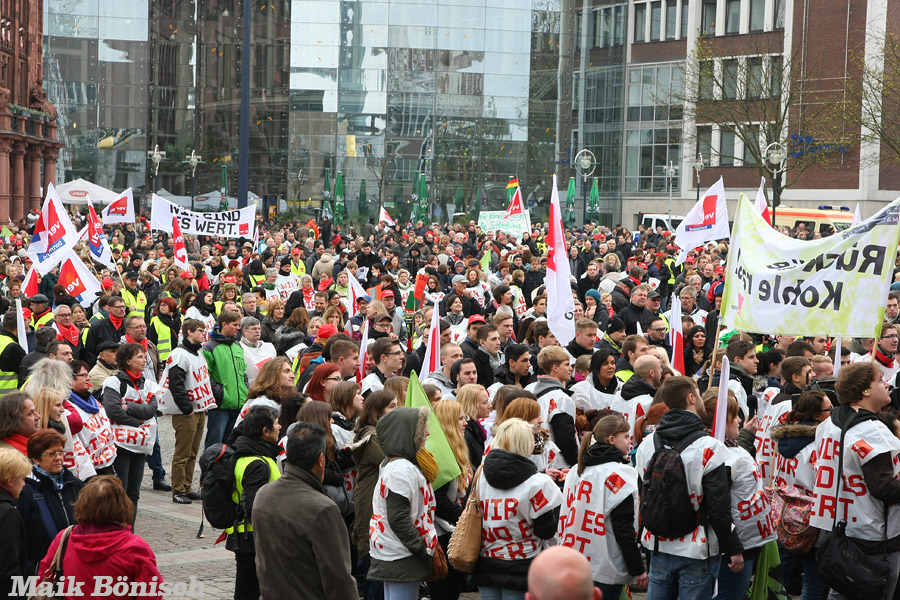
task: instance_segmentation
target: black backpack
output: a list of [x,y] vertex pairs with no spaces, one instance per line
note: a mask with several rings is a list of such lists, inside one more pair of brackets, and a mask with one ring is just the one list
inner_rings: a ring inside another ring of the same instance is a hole
[[237,505],[233,500],[232,495],[235,489],[234,469],[236,460],[234,450],[226,444],[218,443],[205,449],[198,460],[201,469],[200,484],[200,491],[203,513],[212,526],[219,529],[225,529],[233,526],[237,517]]
[[675,447],[664,445],[658,433],[654,435],[654,453],[648,462],[642,482],[640,501],[640,513],[643,527],[658,537],[673,539],[684,537],[694,531],[701,522],[699,513],[695,510],[691,501],[684,465],[680,453],[694,441],[706,435],[704,431],[698,431],[688,437]]

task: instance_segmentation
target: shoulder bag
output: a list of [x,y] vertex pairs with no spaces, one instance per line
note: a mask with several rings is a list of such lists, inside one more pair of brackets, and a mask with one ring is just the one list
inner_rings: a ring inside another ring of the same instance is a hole
[[[33,595],[29,596],[29,600],[41,600],[57,597],[55,592],[58,582],[63,581],[63,562],[69,538],[74,526],[69,526],[64,530],[56,551],[52,560],[45,571],[41,573]],[[43,582],[52,583],[53,589],[48,593],[44,593],[39,590]]]
[[449,562],[456,570],[467,573],[472,573],[480,555],[482,540],[482,518],[480,502],[478,495],[478,483],[483,469],[480,465],[474,476],[471,491],[448,544],[447,555]]

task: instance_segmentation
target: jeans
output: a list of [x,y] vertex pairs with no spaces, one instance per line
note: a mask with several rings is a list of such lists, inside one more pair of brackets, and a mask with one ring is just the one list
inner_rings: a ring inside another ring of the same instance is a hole
[[205,438],[204,449],[218,443],[225,443],[230,433],[233,428],[240,411],[239,409],[213,409],[207,412],[208,417],[207,424],[207,433]]
[[136,517],[138,503],[146,458],[146,454],[133,452],[121,447],[117,447],[117,454],[114,464],[116,474],[121,481],[126,494],[133,502]]
[[358,559],[357,566],[357,570],[356,575],[361,596],[366,600],[384,600],[384,587],[383,582],[371,580],[366,577],[370,566],[370,557],[367,553],[367,555]]
[[694,559],[657,552],[653,554],[649,574],[649,585],[647,595],[647,600],[710,600],[713,592],[713,584],[717,573],[719,561],[718,556],[707,559]]
[[187,415],[172,415],[172,424],[175,434],[175,447],[173,455],[171,471],[173,494],[186,494],[191,492],[193,476],[198,452],[202,440],[206,419],[206,413],[192,413]]
[[743,570],[738,573],[733,572],[723,558],[718,571],[718,591],[717,600],[740,600],[746,597],[754,572],[755,562],[755,558],[745,559]]
[[385,600],[417,600],[420,583],[416,582],[386,582],[384,584],[384,596]]
[[260,592],[255,563],[255,552],[235,552],[236,569],[235,578],[234,600],[259,600],[260,596]]
[[826,587],[819,575],[814,551],[804,555],[799,555],[788,552],[779,546],[780,558],[785,579],[789,577],[789,573],[795,571],[798,576],[802,570],[802,583],[800,600],[822,600],[825,594]]
[[161,456],[161,452],[158,433],[157,434],[152,453],[146,456],[146,461],[152,472],[152,478],[153,482],[164,482],[165,480],[166,472],[163,466]]
[[519,591],[496,587],[480,586],[479,587],[480,596],[481,600],[524,600],[524,596],[525,592]]

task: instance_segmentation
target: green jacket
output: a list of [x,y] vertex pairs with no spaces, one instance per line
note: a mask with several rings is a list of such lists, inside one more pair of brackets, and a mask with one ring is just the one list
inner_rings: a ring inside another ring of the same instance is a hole
[[218,408],[232,410],[240,409],[246,401],[248,390],[247,368],[243,351],[237,339],[224,336],[218,332],[211,332],[209,341],[203,346],[202,351],[207,363],[215,397],[219,404]]

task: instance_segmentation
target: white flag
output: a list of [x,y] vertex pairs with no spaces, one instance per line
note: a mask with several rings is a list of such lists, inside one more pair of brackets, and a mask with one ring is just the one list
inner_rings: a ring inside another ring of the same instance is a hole
[[21,304],[21,300],[17,298],[15,301],[17,314],[17,333],[19,345],[28,353],[29,351],[29,345],[27,339],[27,328],[25,324],[23,312]]
[[676,260],[676,266],[682,264],[687,257],[689,250],[709,242],[730,237],[728,214],[723,179],[721,178],[709,189],[688,213],[684,220],[676,229],[676,242],[682,249]]
[[857,202],[855,209],[854,215],[851,223],[851,227],[855,227],[857,225],[862,221],[861,218],[859,205]]
[[67,294],[75,298],[85,308],[89,307],[96,299],[96,293],[102,289],[100,283],[78,256],[71,249],[67,249],[63,256],[58,277],[58,283],[64,287]]
[[426,378],[432,373],[440,370],[440,316],[438,307],[434,307],[432,318],[429,331],[429,339],[419,376],[420,380]]
[[724,443],[725,439],[727,414],[728,396],[728,383],[730,376],[730,366],[727,357],[723,355],[721,365],[718,390],[718,395],[715,414],[713,424],[713,437]]
[[367,295],[366,291],[350,271],[347,271],[349,286],[349,314],[351,316],[355,315],[358,309],[357,302],[360,297]]
[[380,222],[386,223],[390,226],[396,226],[394,221],[387,212],[383,206],[382,206],[380,210],[380,214],[379,218]]
[[841,366],[842,340],[841,336],[836,336],[834,345],[835,349],[834,364],[833,377],[836,379],[838,376]]
[[105,207],[101,212],[103,224],[124,223],[135,223],[134,202],[132,188],[129,188],[120,194],[118,198]]
[[77,243],[79,234],[68,215],[52,183],[48,185],[47,194],[38,219],[34,227],[32,238],[27,251],[33,262],[34,267],[41,275],[45,275],[62,260],[63,256]]
[[575,310],[570,281],[571,275],[564,235],[556,176],[554,174],[552,184],[551,203],[549,219],[549,233],[547,237],[547,266],[546,279],[548,327],[562,346],[567,345],[575,336],[574,311]]

